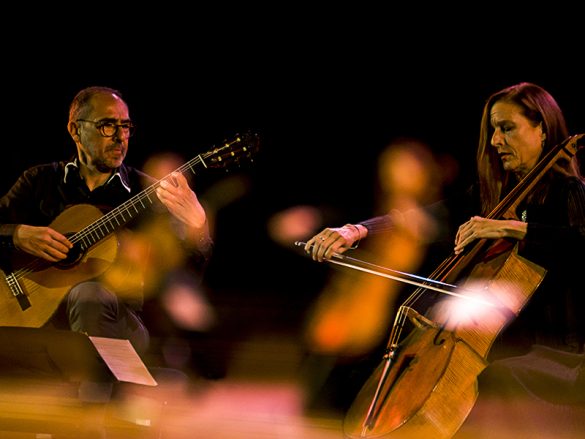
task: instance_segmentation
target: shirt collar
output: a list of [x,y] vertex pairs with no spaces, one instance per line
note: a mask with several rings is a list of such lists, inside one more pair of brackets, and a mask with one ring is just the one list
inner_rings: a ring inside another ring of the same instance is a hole
[[[130,184],[129,186],[127,171],[123,165],[116,169],[116,170],[106,182],[105,185],[109,184],[116,179],[118,179],[124,188],[130,193],[131,191]],[[70,171],[75,170],[78,174],[79,170],[78,159],[74,158],[73,160],[65,164],[64,183],[67,183],[67,178]]]

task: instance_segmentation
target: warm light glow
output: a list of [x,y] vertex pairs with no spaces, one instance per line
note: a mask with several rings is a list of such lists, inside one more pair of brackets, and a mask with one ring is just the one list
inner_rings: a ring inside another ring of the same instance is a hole
[[215,314],[213,309],[204,295],[191,286],[186,284],[178,283],[170,286],[166,289],[162,295],[161,300],[163,307],[177,326],[183,329],[199,331],[206,331],[215,323]]
[[295,241],[304,239],[317,231],[322,224],[322,219],[320,211],[315,207],[300,205],[302,206],[294,206],[285,210],[276,213],[268,220],[267,229],[269,236],[276,242],[289,247]]

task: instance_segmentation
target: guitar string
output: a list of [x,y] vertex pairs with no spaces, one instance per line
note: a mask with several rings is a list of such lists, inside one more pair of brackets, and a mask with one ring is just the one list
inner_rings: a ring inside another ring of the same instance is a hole
[[[71,241],[74,244],[83,240],[87,237],[93,238],[100,230],[102,235],[86,246],[88,248],[107,235],[111,233],[118,227],[133,219],[135,214],[138,214],[148,207],[145,203],[147,199],[150,206],[153,202],[152,197],[157,188],[163,180],[167,178],[170,174],[165,177],[157,181],[147,188],[101,217],[74,235]],[[201,157],[197,156],[174,171],[184,173],[189,167],[194,174],[192,167],[199,161],[204,163]],[[122,221],[117,221],[120,216]],[[128,214],[125,217],[124,213]]]
[[[146,198],[151,205],[153,202],[150,197],[162,180],[166,179],[168,175],[152,185],[137,195],[100,218],[92,224],[87,227],[80,233],[75,234],[73,239],[76,241],[84,239],[86,235],[95,235],[96,230],[101,231],[106,223],[108,223],[113,226],[111,232],[105,225],[107,233],[101,237],[103,237],[115,230],[120,224],[113,225],[112,221],[118,215],[125,211],[132,220],[133,214],[129,209],[133,207],[137,214],[142,212],[137,207],[137,201],[141,204],[143,209],[147,208],[143,202]],[[227,142],[222,146],[199,155],[190,160],[174,171],[184,173],[189,169],[195,175],[194,165],[200,162],[207,167],[204,160],[229,148],[232,160],[236,155],[236,151],[231,148],[235,143],[245,143],[241,150],[245,152],[249,151],[250,141],[244,141],[243,139],[247,138],[251,135],[248,133],[243,136],[238,136],[230,142]],[[88,248],[96,242],[97,240],[86,247]],[[124,219],[123,224],[130,220]],[[219,160],[222,161],[220,153]]]

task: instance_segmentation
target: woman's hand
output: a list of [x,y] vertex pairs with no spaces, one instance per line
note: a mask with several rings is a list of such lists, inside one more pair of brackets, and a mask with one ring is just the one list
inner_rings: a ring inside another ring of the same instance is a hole
[[488,219],[478,216],[474,216],[468,221],[460,226],[456,235],[454,251],[457,254],[461,253],[467,245],[478,239],[488,238],[486,239],[512,238],[519,240],[523,239],[526,235],[527,227],[527,223],[516,220],[500,220]]
[[321,262],[332,257],[334,253],[342,253],[351,248],[354,243],[367,236],[367,230],[365,226],[359,224],[355,225],[351,224],[347,224],[339,228],[326,228],[322,231],[307,241],[304,250],[311,255],[312,259]]

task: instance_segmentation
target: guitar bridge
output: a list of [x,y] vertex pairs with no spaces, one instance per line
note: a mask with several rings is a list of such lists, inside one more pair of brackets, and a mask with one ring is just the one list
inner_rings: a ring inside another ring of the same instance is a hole
[[31,307],[31,304],[27,296],[22,289],[20,285],[13,274],[7,276],[6,280],[9,287],[13,295],[17,300],[20,306],[23,311]]

